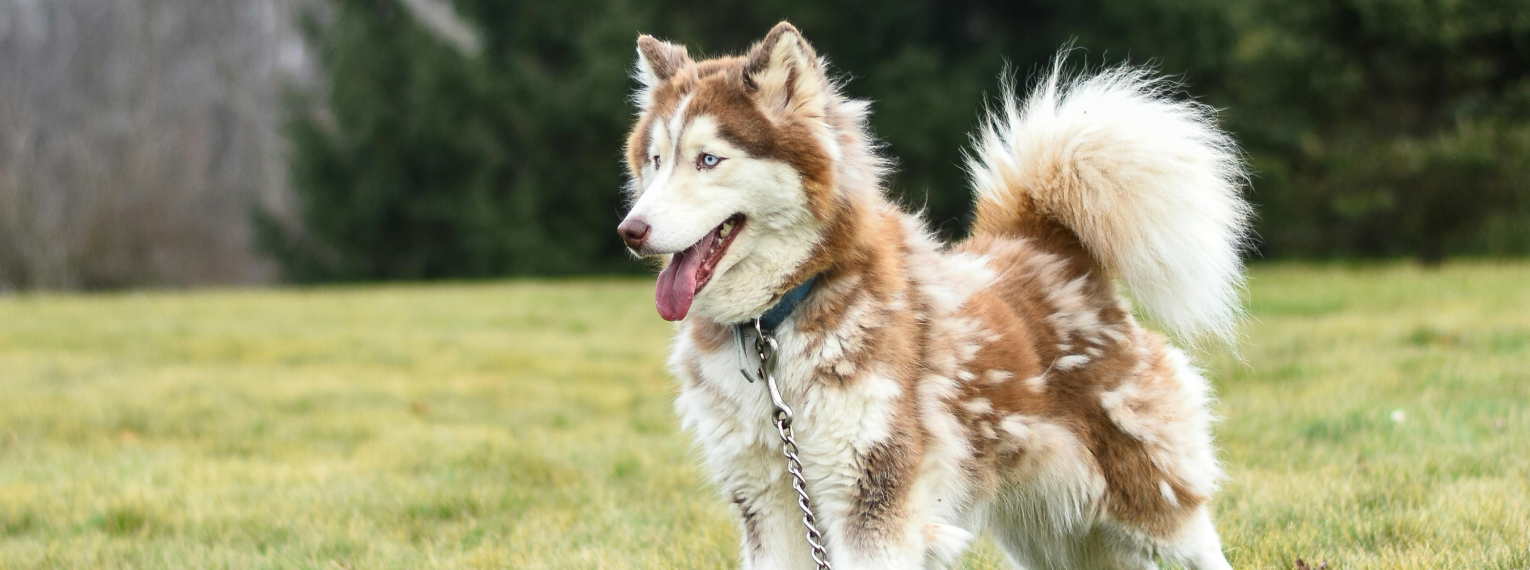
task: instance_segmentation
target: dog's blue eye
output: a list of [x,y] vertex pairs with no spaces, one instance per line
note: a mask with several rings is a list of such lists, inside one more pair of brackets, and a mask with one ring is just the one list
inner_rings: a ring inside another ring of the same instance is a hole
[[698,167],[705,168],[711,168],[717,166],[723,159],[715,155],[708,153],[702,153],[697,160]]

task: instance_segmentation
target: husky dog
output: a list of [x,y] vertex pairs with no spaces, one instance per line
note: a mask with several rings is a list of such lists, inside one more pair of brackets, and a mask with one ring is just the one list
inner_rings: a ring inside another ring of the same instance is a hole
[[731,325],[755,319],[805,282],[812,288],[776,330],[778,386],[793,409],[803,475],[834,569],[942,568],[957,559],[977,532],[989,532],[1016,566],[1028,569],[1153,568],[1159,559],[1197,569],[1228,569],[1207,505],[1222,475],[1211,442],[1208,384],[1182,351],[1136,322],[1116,280],[1176,338],[1230,337],[1240,314],[1241,250],[1251,209],[1239,196],[1244,171],[1234,146],[1206,106],[1170,98],[1175,88],[1145,70],[1123,67],[1071,79],[1056,66],[1023,103],[1008,89],[974,141],[968,164],[976,203],[971,238],[955,245],[938,243],[919,216],[901,210],[883,192],[887,164],[867,131],[868,103],[847,98],[798,30],[783,21],[744,56],[693,61],[684,47],[641,35],[637,41],[640,117],[626,144],[632,207],[617,231],[636,255],[668,258],[657,282],[656,305],[662,318],[679,323],[670,366],[682,385],[676,407],[719,488],[738,510],[744,569],[814,568],[765,387],[742,378]]

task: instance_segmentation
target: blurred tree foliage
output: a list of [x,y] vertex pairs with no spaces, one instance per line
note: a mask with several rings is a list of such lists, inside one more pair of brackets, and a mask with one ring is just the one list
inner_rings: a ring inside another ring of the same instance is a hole
[[456,13],[477,30],[482,45],[466,50],[429,31],[398,0],[332,0],[328,16],[310,28],[328,79],[324,90],[294,97],[292,174],[300,205],[296,228],[262,217],[266,244],[296,280],[315,280],[583,273],[633,269],[612,231],[621,214],[622,144],[634,111],[627,102],[635,37],[639,30],[684,43],[696,54],[738,53],[782,18],[795,22],[848,81],[850,95],[875,100],[873,126],[900,166],[890,188],[909,206],[923,209],[948,236],[962,233],[970,208],[960,155],[984,105],[997,95],[999,73],[1010,63],[1021,80],[1033,79],[1062,45],[1075,41],[1074,67],[1150,62],[1185,81],[1185,93],[1224,109],[1224,123],[1244,144],[1255,172],[1251,197],[1260,208],[1261,254],[1267,257],[1414,256],[1430,261],[1457,254],[1522,254],[1530,252],[1530,13],[1521,0],[1248,0],[1028,0],[1019,2],[736,0],[705,2],[594,0],[575,2],[455,0]]

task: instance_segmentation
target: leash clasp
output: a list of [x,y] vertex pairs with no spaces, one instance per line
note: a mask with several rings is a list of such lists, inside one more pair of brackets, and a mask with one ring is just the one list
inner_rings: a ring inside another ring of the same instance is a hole
[[[773,334],[764,330],[761,319],[757,318],[748,323],[735,325],[734,336],[739,358],[741,375],[748,381],[752,383],[759,379],[765,380],[773,406],[789,421],[793,416],[792,410],[786,403],[774,376],[774,372],[778,363],[779,345]],[[752,351],[745,348],[750,343],[745,337],[752,337]]]
[[752,322],[757,336],[755,343],[757,352],[761,362],[759,375],[765,379],[771,400],[778,412],[784,416],[786,422],[790,423],[793,417],[793,413],[789,406],[784,401],[773,373],[776,368],[779,346],[773,335],[767,333],[762,329],[761,320],[757,318]]

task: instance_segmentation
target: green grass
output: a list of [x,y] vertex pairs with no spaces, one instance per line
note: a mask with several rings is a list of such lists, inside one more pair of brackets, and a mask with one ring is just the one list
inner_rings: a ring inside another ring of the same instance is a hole
[[[735,566],[737,535],[725,504],[708,485],[670,407],[675,386],[662,369],[671,329],[654,314],[648,280],[627,280],[114,295],[16,296],[0,299],[0,568],[714,568]],[[1430,271],[1402,265],[1360,267],[1279,265],[1257,267],[1250,289],[1252,313],[1240,359],[1216,350],[1203,357],[1221,396],[1218,435],[1230,478],[1215,505],[1228,554],[1238,568],[1291,568],[1295,557],[1329,560],[1335,568],[1530,568],[1530,265],[1473,264]],[[1001,567],[986,541],[963,564],[968,569]]]

